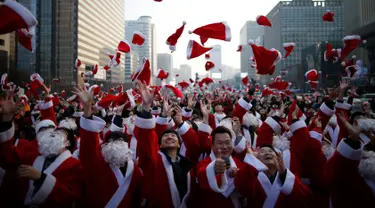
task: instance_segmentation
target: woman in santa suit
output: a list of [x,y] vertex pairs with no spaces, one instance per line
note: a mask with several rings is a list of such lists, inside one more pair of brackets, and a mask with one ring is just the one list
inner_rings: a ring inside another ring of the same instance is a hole
[[[84,106],[84,113],[80,120],[80,134],[81,138],[80,147],[80,159],[86,175],[86,191],[84,200],[85,206],[90,207],[139,207],[141,203],[141,196],[140,192],[142,176],[141,170],[132,160],[132,155],[127,143],[127,138],[123,131],[123,129],[119,131],[111,131],[105,136],[103,144],[100,144],[99,138],[99,134],[105,126],[106,122],[98,117],[92,115],[92,107],[93,98],[91,93],[84,88],[78,87],[73,91],[80,99]],[[117,119],[121,121],[118,125],[122,127],[122,118]],[[112,125],[118,123],[115,119]]]
[[12,122],[15,110],[15,105],[12,98],[2,98],[0,101],[0,111],[2,114],[2,120],[0,126],[0,139],[1,157],[4,157],[6,162],[5,166],[18,167],[17,172],[18,177],[29,180],[27,191],[24,195],[24,204],[27,206],[52,207],[63,207],[72,206],[73,202],[78,200],[82,197],[83,177],[82,167],[79,161],[72,157],[70,151],[73,143],[63,129],[47,129],[37,140],[39,153],[22,151],[21,153],[14,145],[12,141],[14,136],[14,126]]
[[143,171],[144,175],[144,192],[149,207],[174,207],[176,208],[185,206],[188,198],[192,179],[194,176],[189,174],[190,169],[194,166],[194,164],[178,153],[182,143],[178,132],[172,129],[163,132],[159,138],[158,137],[155,131],[155,118],[151,112],[152,96],[145,84],[139,81],[138,84],[138,88],[141,93],[143,105],[143,109],[139,112],[137,112],[135,119],[135,124],[134,135],[137,139],[137,147],[139,160],[139,164]]
[[[325,175],[329,185],[331,200],[332,207],[364,207],[373,206],[375,202],[375,155],[374,149],[375,144],[374,125],[374,121],[370,122],[373,125],[364,124],[367,122],[357,121],[352,125],[346,120],[345,113],[341,113],[338,117],[338,121],[342,123],[342,128],[345,128],[348,134],[347,138],[343,138],[338,145],[335,153],[327,162],[325,170]],[[368,128],[363,127],[368,125]]]

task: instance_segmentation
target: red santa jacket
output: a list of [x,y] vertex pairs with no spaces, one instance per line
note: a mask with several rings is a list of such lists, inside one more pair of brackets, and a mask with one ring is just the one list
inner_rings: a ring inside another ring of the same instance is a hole
[[278,172],[272,184],[263,171],[268,168],[264,165],[256,158],[253,155],[247,154],[245,158],[243,167],[238,172],[235,178],[235,186],[240,193],[247,198],[247,207],[297,207],[306,207],[308,201],[311,195],[311,191],[288,169],[286,171],[286,177],[284,182],[282,185],[279,173]]
[[85,205],[89,207],[135,207],[139,206],[141,201],[140,196],[140,192],[142,177],[142,173],[139,167],[132,161],[128,161],[125,177],[119,169],[120,168],[112,167],[104,160],[101,154],[99,139],[99,132],[105,127],[105,121],[99,118],[94,116],[92,120],[81,117],[80,122],[80,134],[81,138],[80,151],[80,160],[86,175],[86,182]]
[[[234,180],[233,178],[229,178],[224,174],[218,174],[217,176],[214,169],[216,158],[213,152],[205,159],[199,162],[196,168],[197,170],[197,175],[198,183],[200,188],[199,192],[200,196],[199,200],[200,204],[200,207],[221,207],[225,208],[236,207],[241,207],[238,193],[235,191]],[[230,157],[230,166],[242,169],[242,162],[236,158]]]
[[[336,114],[337,118],[340,118],[339,117],[341,113],[343,113],[347,121],[349,119],[348,114],[348,112],[351,107],[351,105],[347,103],[336,102],[335,109],[336,107]],[[338,119],[337,119],[337,123],[339,127],[339,134],[337,140],[337,144],[339,144],[343,138],[347,138],[349,134],[347,129],[344,125],[340,119]]]
[[325,174],[326,178],[329,183],[330,192],[332,205],[334,207],[366,207],[371,206],[375,204],[375,187],[373,181],[369,181],[363,178],[360,174],[358,170],[358,166],[362,155],[362,148],[356,149],[352,148],[344,139],[339,144],[334,154],[328,161],[325,168]]
[[[82,197],[83,177],[82,167],[79,161],[72,157],[70,152],[66,150],[58,156],[52,164],[43,171],[47,175],[39,190],[33,195],[34,190],[33,181],[30,181],[27,190],[24,196],[25,202],[24,200],[25,205],[36,205],[42,207],[60,207],[71,206],[73,202],[78,200]],[[2,158],[3,156],[9,165],[31,165],[39,171],[42,172],[44,162],[45,158],[34,153],[24,152],[19,152],[11,141],[14,136],[14,127],[12,124],[12,127],[4,132],[0,132],[0,148],[4,150],[0,153]]]
[[54,96],[50,95],[45,98],[44,102],[40,103],[39,106],[40,111],[42,120],[48,119],[52,121],[56,124],[57,124],[56,115],[54,111],[53,102],[53,97]]
[[175,207],[175,208],[184,206],[188,198],[191,185],[191,181],[190,174],[187,175],[188,187],[187,193],[181,202],[177,187],[174,181],[174,178],[172,166],[164,154],[159,151],[158,137],[155,131],[155,119],[154,117],[147,119],[136,116],[135,119],[135,125],[134,134],[137,139],[139,161],[139,165],[143,171],[144,175],[144,193],[149,202],[151,207]]
[[200,147],[199,137],[197,133],[190,126],[187,122],[184,122],[177,130],[177,131],[181,137],[182,141],[182,142],[179,153],[183,156],[192,161],[197,164],[200,154],[201,154]]

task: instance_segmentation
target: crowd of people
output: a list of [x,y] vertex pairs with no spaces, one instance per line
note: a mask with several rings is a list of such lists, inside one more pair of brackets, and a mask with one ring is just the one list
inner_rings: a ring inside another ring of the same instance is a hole
[[[354,87],[345,102],[344,97],[350,82],[344,79],[338,87],[315,99],[302,95],[287,96],[271,95],[264,97],[254,95],[254,85],[242,92],[219,90],[212,92],[204,91],[199,93],[187,92],[181,100],[167,90],[159,97],[154,89],[139,81],[134,89],[140,96],[137,100],[128,95],[126,102],[118,106],[114,101],[107,108],[100,108],[100,99],[83,85],[75,86],[73,98],[66,99],[60,94],[50,94],[50,88],[43,84],[44,100],[36,102],[5,90],[0,100],[0,201],[1,207],[179,207],[366,207],[375,205],[375,120],[363,111],[352,112],[351,108],[355,92]],[[112,94],[122,95],[128,92],[116,91]]]

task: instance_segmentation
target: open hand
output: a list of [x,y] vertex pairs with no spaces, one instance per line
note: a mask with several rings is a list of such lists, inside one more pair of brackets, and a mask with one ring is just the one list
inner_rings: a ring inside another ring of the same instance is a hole
[[9,122],[12,121],[13,117],[17,110],[17,107],[14,101],[12,96],[3,96],[5,97],[0,97],[0,114],[4,115],[2,120],[5,122]]
[[143,105],[143,109],[147,111],[150,111],[151,106],[153,99],[152,95],[148,89],[147,90],[147,86],[146,82],[143,82],[143,83],[139,80],[138,79],[137,86],[137,87],[141,94]]

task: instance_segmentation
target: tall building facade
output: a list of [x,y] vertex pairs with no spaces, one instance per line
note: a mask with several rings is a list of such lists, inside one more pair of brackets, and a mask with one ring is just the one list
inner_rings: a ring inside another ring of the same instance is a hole
[[176,78],[176,82],[186,81],[189,82],[189,79],[192,78],[192,68],[191,66],[186,64],[182,64],[181,66],[180,64],[180,69],[178,71],[179,76],[177,77]]
[[162,53],[164,54],[157,54],[157,67],[158,69],[162,69],[166,72],[168,72],[170,76],[168,78],[166,81],[168,84],[171,80],[173,65],[173,58],[171,54],[167,53]]
[[[109,60],[107,52],[113,53],[119,41],[123,39],[125,33],[124,6],[124,0],[115,0],[108,4],[100,1],[82,0],[58,0],[54,1],[46,0],[19,0],[19,2],[29,9],[35,16],[39,23],[35,29],[35,35],[33,39],[33,52],[28,51],[18,44],[17,51],[17,67],[30,75],[35,72],[39,73],[44,79],[47,84],[51,84],[52,78],[60,78],[60,84],[57,85],[53,84],[53,90],[70,89],[72,85],[77,84],[77,75],[91,68],[98,63],[99,69],[98,75],[91,79],[93,81],[100,81],[107,82],[122,83],[124,79],[124,58],[122,57],[120,65],[109,73],[105,73],[102,68],[107,64]],[[73,70],[75,61],[77,58],[81,60],[83,64],[76,72]]]
[[140,58],[139,58],[138,54],[133,51],[129,51],[131,52],[125,54],[125,82],[127,83],[131,83],[131,75],[137,70],[139,66],[139,62]]
[[155,26],[152,22],[152,18],[149,16],[142,16],[137,20],[130,20],[125,22],[125,29],[126,27],[125,34],[125,38],[130,44],[135,31],[138,31],[142,33],[145,37],[146,38],[144,43],[142,46],[134,45],[132,43],[132,50],[136,52],[140,58],[145,57],[149,59],[151,65],[151,69],[154,75],[156,73],[157,69],[157,62],[156,43],[156,39]]
[[111,69],[111,72],[104,73],[104,71],[103,67],[107,64],[109,60],[107,52],[114,54],[118,44],[125,36],[125,13],[124,9],[125,4],[125,0],[111,0],[110,4],[104,1],[78,0],[78,23],[77,38],[78,40],[77,45],[78,51],[77,55],[80,60],[87,65],[93,66],[98,63],[101,76],[106,75],[103,78],[114,83],[124,83],[125,69],[125,59],[124,54],[122,54],[121,63],[118,67]]
[[[266,48],[275,48],[284,54],[283,43],[292,42],[297,43],[291,55],[286,60],[282,60],[276,67],[275,76],[279,74],[280,70],[289,66],[293,66],[302,62],[301,57],[301,51],[308,46],[318,43],[323,43],[327,41],[331,43],[340,42],[344,35],[344,9],[343,0],[327,0],[323,1],[309,0],[296,0],[292,1],[281,1],[269,12],[267,16],[273,24],[273,27],[265,27],[264,43]],[[335,11],[335,22],[326,22],[322,21],[322,15],[328,10]],[[288,72],[289,76],[299,76],[295,70]],[[302,70],[306,71],[309,69],[304,69]]]
[[242,73],[248,73],[249,77],[255,79],[256,77],[256,72],[254,68],[251,68],[251,57],[253,56],[253,52],[250,45],[248,44],[248,40],[250,39],[254,40],[257,45],[263,45],[264,27],[257,24],[256,21],[247,21],[243,26],[240,31],[240,45],[242,45],[243,46],[242,51],[240,56],[241,70]]
[[210,55],[210,61],[212,61],[215,65],[209,72],[214,80],[219,80],[221,79],[222,63],[222,49],[220,45],[215,45],[209,53]]
[[348,0],[344,0],[344,9],[345,35],[360,35],[362,39],[366,40],[368,43],[362,45],[361,47],[353,52],[357,57],[357,59],[363,60],[364,65],[367,67],[369,72],[371,81],[370,83],[374,88],[375,84],[375,0],[358,0],[354,1]]

